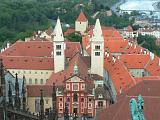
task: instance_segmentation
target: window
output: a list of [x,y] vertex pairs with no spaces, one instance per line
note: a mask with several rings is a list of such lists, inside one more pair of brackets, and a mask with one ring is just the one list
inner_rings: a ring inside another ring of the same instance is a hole
[[57,56],[61,56],[61,52],[59,51],[57,52],[56,53]]
[[36,78],[35,80],[35,84],[38,84],[38,80]]
[[37,74],[37,72],[34,73]]
[[43,84],[43,79],[41,79],[40,83]]
[[48,74],[48,72],[45,73]]
[[76,91],[78,90],[78,85],[73,85],[73,90]]
[[81,112],[83,113],[84,111],[82,108]]
[[85,86],[83,83],[81,86],[82,90],[86,87]]
[[98,50],[101,48],[99,47],[101,46],[97,45],[96,44],[95,49],[99,49]]
[[67,86],[67,89],[69,89],[69,85],[65,85]]
[[91,98],[89,98],[89,102],[91,102]]
[[61,103],[62,102],[62,98],[60,98]]
[[78,94],[74,93],[73,98],[73,102],[77,102],[78,98],[77,99],[77,95]]
[[60,107],[62,107],[62,103],[60,103]]
[[61,49],[61,45],[56,45],[56,49],[59,50]]
[[24,74],[27,72],[23,71]]
[[100,56],[100,52],[95,52],[95,56]]
[[102,108],[103,106],[103,102],[101,101],[98,102],[98,107]]
[[84,102],[84,98],[81,98],[81,102]]
[[67,101],[68,102],[70,102],[70,98],[68,96]]
[[40,73],[43,74],[43,72]]
[[29,84],[32,84],[32,80],[33,79],[29,78]]
[[31,71],[28,72],[31,74]]
[[60,109],[60,112],[62,112],[62,109]]

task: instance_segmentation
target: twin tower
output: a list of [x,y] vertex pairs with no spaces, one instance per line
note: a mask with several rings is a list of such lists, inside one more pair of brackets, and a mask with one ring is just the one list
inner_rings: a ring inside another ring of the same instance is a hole
[[[97,19],[94,27],[92,36],[90,37],[91,47],[91,74],[97,74],[101,76],[103,76],[104,56],[104,39],[100,23],[99,19]],[[54,50],[54,69],[55,73],[60,71],[65,70],[65,52],[66,46],[64,38],[60,21],[59,17],[57,20],[57,23],[54,30],[53,42]],[[84,25],[82,24],[82,26],[79,26],[83,28]]]

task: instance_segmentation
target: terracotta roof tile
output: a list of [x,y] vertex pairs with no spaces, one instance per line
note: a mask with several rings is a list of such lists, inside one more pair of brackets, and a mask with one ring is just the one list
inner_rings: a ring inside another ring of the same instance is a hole
[[50,84],[50,86],[48,85],[28,85],[27,88],[27,96],[30,97],[40,97],[41,95],[40,91],[42,88],[43,92],[43,97],[51,97],[52,96],[53,88]]
[[67,36],[75,32],[75,29],[73,28],[68,28],[66,32],[64,32],[64,36]]
[[46,83],[48,85],[53,84],[54,81],[57,85],[58,84],[63,85],[65,79],[67,79],[72,76],[74,75],[74,65],[76,64],[78,67],[78,72],[79,76],[83,78],[84,80],[88,75],[87,76],[88,72],[88,68],[87,64],[83,61],[82,56],[78,53],[74,56],[73,57],[70,61],[69,60],[68,67],[63,71],[61,71],[57,73],[52,73],[51,77],[49,79]]
[[150,56],[146,54],[124,54],[119,56],[120,60],[121,61],[122,61],[127,68],[132,69],[145,69],[145,68],[147,64],[150,60]]
[[160,76],[160,58],[155,55],[154,54],[154,59],[150,61],[150,62],[146,67],[146,69],[151,75],[156,76]]
[[87,20],[87,19],[83,12],[81,11],[76,21],[82,22],[86,22]]
[[145,119],[150,120],[158,120],[160,119],[160,115],[158,111],[159,111],[160,103],[160,92],[158,92],[159,90],[160,80],[155,80],[151,81],[143,81],[139,83],[135,86],[133,88],[129,89],[125,95],[121,96],[117,103],[116,103],[112,105],[108,108],[100,112],[97,116],[97,120],[105,120],[103,119],[110,120],[119,120],[120,117],[123,120],[129,120],[131,119],[130,114],[130,110],[129,103],[131,98],[137,98],[138,95],[141,94],[144,100],[144,111]]
[[[49,69],[54,69],[53,57],[52,53],[53,49],[53,43],[48,41],[31,41],[27,42],[21,41],[17,41],[17,42],[0,54],[1,58],[5,59],[4,60],[4,64],[6,68],[24,69],[45,69],[45,70]],[[70,42],[66,41],[65,57],[70,58],[78,51],[81,51],[81,46],[79,42]],[[14,63],[16,62],[17,64]]]
[[112,59],[113,56],[110,54],[107,58],[105,55],[104,62],[104,66],[105,70],[107,70],[112,81],[115,89],[118,95],[119,93],[120,95],[120,87],[124,93],[127,89],[128,89],[136,84],[135,80],[134,79],[129,72],[122,62],[120,62],[120,60],[116,58],[116,59],[114,62]]
[[9,56],[8,57],[6,56],[1,57],[3,58],[4,65],[6,68],[13,69],[27,69],[32,70],[30,69],[35,70],[54,70],[54,65],[53,58],[49,57],[48,58],[42,57],[29,57],[25,56],[21,57]]

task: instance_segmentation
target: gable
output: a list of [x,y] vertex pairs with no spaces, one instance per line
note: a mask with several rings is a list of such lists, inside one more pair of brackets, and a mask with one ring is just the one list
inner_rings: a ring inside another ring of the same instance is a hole
[[80,83],[85,82],[83,79],[75,75],[71,77],[66,80],[66,82],[75,82],[77,83],[82,82]]

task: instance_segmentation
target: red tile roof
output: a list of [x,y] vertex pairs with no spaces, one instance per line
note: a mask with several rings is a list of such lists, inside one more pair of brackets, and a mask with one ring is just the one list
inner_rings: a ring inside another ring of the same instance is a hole
[[40,90],[43,90],[43,97],[51,97],[52,96],[53,88],[51,85],[28,85],[27,88],[27,97],[40,97],[41,95],[41,94]]
[[124,54],[119,56],[120,60],[121,61],[122,61],[127,68],[132,69],[145,69],[146,66],[150,60],[150,56],[146,54]]
[[150,61],[150,62],[146,67],[146,69],[151,75],[156,76],[160,76],[160,58],[155,55],[154,54],[154,59]]
[[87,18],[82,11],[81,11],[76,21],[82,22],[86,22],[88,19]]
[[107,58],[105,55],[104,62],[104,67],[107,72],[108,70],[109,75],[111,79],[115,89],[118,95],[120,94],[120,89],[121,87],[123,92],[124,92],[128,89],[136,84],[135,80],[134,79],[129,72],[122,62],[120,62],[120,60],[116,58],[116,59],[114,62],[112,57],[111,53]]
[[102,111],[97,115],[97,119],[95,120],[119,120],[120,118],[123,120],[129,120],[131,119],[129,103],[131,98],[137,98],[138,95],[141,94],[144,100],[144,113],[145,119],[150,120],[159,120],[160,118],[159,110],[160,106],[160,91],[159,93],[160,80],[154,80],[152,81],[143,81],[139,83],[135,86],[127,91],[127,93],[120,97],[120,98],[117,103],[116,103],[112,105],[108,108]]
[[[110,27],[102,26],[102,28],[101,26],[102,30],[105,42],[107,40],[122,40],[122,37],[118,31],[118,29],[117,31],[114,27]],[[88,35],[92,36],[93,34],[93,32],[94,26],[90,26],[88,29]]]
[[160,80],[160,76],[146,76],[142,77],[134,77],[134,78],[136,82],[136,83],[147,80]]
[[46,83],[48,85],[54,84],[53,83],[53,82],[57,84],[58,85],[63,85],[64,80],[67,79],[73,75],[74,75],[74,65],[76,64],[78,67],[78,73],[80,76],[81,77],[84,79],[89,75],[87,75],[88,73],[88,66],[84,60],[83,60],[81,55],[79,54],[81,53],[77,53],[77,54],[74,55],[76,56],[72,56],[74,57],[70,60],[68,64],[68,68],[67,68],[63,71],[61,71],[57,73],[52,73],[51,77],[49,79]]
[[1,53],[2,55],[11,56],[29,56],[38,57],[42,57],[46,56],[47,57],[51,57],[51,54],[53,50],[53,46],[51,42],[47,41],[31,41],[27,42],[21,41],[17,41],[17,42],[10,46],[8,49]]
[[[21,41],[17,41],[17,42],[0,54],[1,58],[5,59],[4,60],[4,65],[6,68],[19,69],[38,69],[53,70],[54,68],[53,57],[52,53],[53,49],[53,43],[48,41],[31,41],[27,42]],[[68,41],[64,43],[66,43],[65,56],[65,57],[70,58],[78,51],[81,51],[81,46],[79,42],[68,42]],[[18,64],[15,64],[16,63]]]
[[111,53],[123,53],[124,51],[124,50],[128,44],[128,41],[124,41],[120,40],[119,41],[115,40],[108,40],[110,41],[105,41],[105,51],[107,51]]
[[30,69],[35,70],[54,70],[54,65],[53,58],[49,57],[48,58],[42,57],[30,57],[26,56],[28,57],[24,56],[23,57],[9,56],[8,57],[6,56],[1,57],[3,58],[3,61],[5,68],[12,69],[27,69],[32,70]]
[[75,32],[75,29],[73,28],[68,28],[66,32],[64,32],[64,36],[67,36]]

